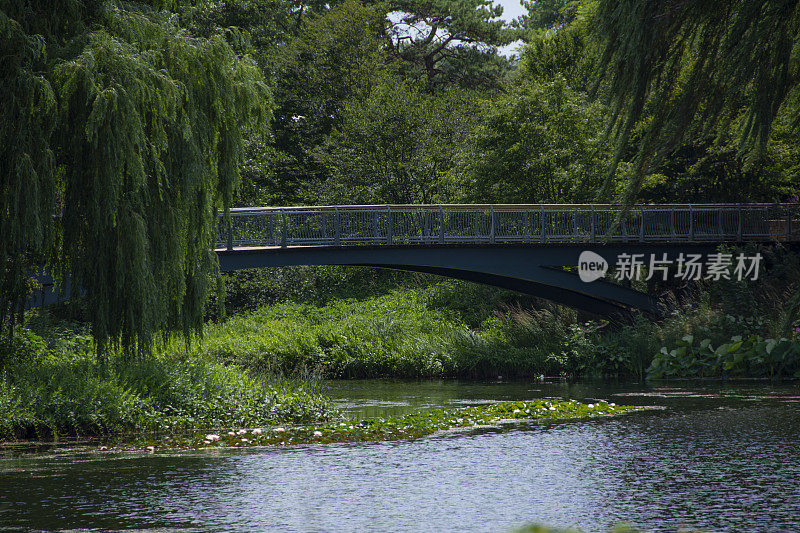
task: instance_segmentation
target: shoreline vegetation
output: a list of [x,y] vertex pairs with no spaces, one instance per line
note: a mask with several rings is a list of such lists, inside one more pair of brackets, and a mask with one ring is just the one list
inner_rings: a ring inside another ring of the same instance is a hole
[[[800,136],[795,59],[798,13],[750,8],[752,3],[733,1],[722,17],[712,2],[676,3],[674,16],[663,17],[658,2],[526,1],[527,13],[509,25],[500,19],[501,6],[483,0],[402,2],[403,22],[391,21],[398,5],[347,0],[298,9],[295,2],[225,1],[40,1],[5,2],[0,9],[0,44],[8,76],[2,79],[0,167],[0,440],[255,424],[326,421],[334,410],[317,385],[326,378],[538,379],[542,376],[636,380],[675,378],[800,378],[800,256],[791,249],[793,214],[788,212],[786,246],[745,245],[741,252],[763,251],[764,276],[751,283],[653,279],[632,284],[670,304],[663,321],[637,315],[613,324],[520,294],[422,275],[387,274],[365,268],[301,267],[218,275],[218,262],[209,249],[219,236],[219,215],[232,207],[365,204],[740,203],[800,203]],[[66,277],[85,297],[65,310],[25,311],[37,271]],[[698,35],[707,40],[702,61],[694,61]],[[517,40],[525,43],[513,57],[499,51]],[[645,47],[638,35],[657,36]]]
[[100,356],[78,301],[60,308],[28,311],[25,325],[16,327],[13,337],[0,340],[5,366],[0,372],[0,440],[35,439],[130,434],[181,433],[191,429],[327,423],[337,415],[332,403],[322,392],[324,379],[394,378],[405,379],[540,379],[544,378],[641,380],[687,378],[735,379],[746,378],[792,379],[800,376],[800,301],[792,290],[799,271],[797,254],[782,249],[767,255],[772,267],[761,279],[748,285],[728,281],[696,285],[661,321],[633,315],[628,323],[591,320],[575,311],[512,292],[441,278],[360,268],[298,267],[226,275],[225,296],[229,317],[217,311],[222,292],[212,299],[203,332],[188,342],[178,337],[158,337],[150,353],[110,349]]

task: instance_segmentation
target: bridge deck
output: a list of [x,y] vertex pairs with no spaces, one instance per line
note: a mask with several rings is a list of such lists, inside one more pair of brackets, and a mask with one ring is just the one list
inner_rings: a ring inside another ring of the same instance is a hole
[[241,208],[231,210],[230,220],[220,216],[216,248],[229,250],[256,247],[387,245],[462,244],[643,243],[778,241],[800,241],[800,204],[682,204],[636,205],[626,211],[621,205],[605,204],[504,205],[383,205]]

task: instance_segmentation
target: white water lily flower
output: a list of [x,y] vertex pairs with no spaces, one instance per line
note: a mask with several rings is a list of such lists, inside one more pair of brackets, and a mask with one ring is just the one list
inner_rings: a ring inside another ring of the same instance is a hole
[[211,443],[211,441],[207,440],[205,440],[202,442],[206,445],[212,444]]
[[218,441],[220,438],[221,437],[217,434],[209,434],[205,436],[205,440],[213,442]]
[[617,404],[613,403],[608,404],[612,407],[616,407],[614,406]]
[[586,406],[590,409],[594,408],[596,406],[593,404],[589,404]]
[[262,429],[258,428],[254,429],[253,429],[251,433],[254,435],[261,435],[262,433]]
[[250,441],[246,438],[245,438],[241,439],[242,444],[243,443],[246,443]]
[[549,408],[550,411],[555,411],[556,409],[555,407],[551,406]]
[[322,436],[322,432],[320,431],[314,431],[313,435],[315,436],[313,437],[320,437]]
[[237,431],[238,436],[239,435],[243,435],[247,433],[247,430],[245,429],[241,429]]
[[226,434],[229,436],[235,436],[236,434],[235,432],[231,431],[230,431]]
[[285,432],[285,429],[283,427],[279,427],[277,428],[276,428],[272,431],[279,433]]
[[520,409],[514,409],[513,413],[519,413],[521,412]]

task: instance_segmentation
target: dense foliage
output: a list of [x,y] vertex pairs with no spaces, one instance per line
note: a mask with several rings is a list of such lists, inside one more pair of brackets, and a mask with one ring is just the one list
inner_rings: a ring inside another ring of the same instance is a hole
[[216,233],[217,208],[229,205],[239,177],[244,134],[248,127],[263,128],[269,115],[271,93],[260,70],[251,60],[238,56],[222,38],[196,39],[179,27],[169,14],[138,3],[63,1],[0,2],[4,64],[10,64],[3,82],[0,134],[11,141],[0,151],[0,200],[4,238],[0,242],[0,320],[20,312],[27,294],[24,280],[33,268],[47,266],[53,273],[69,277],[86,295],[93,334],[101,351],[110,342],[132,350],[148,351],[154,333],[162,330],[187,332],[201,324],[208,280],[217,262],[208,249]]
[[281,380],[273,376],[251,374],[241,369],[209,360],[187,356],[183,343],[166,346],[155,357],[132,360],[115,357],[110,364],[101,365],[96,356],[92,338],[82,325],[50,319],[45,315],[33,319],[28,327],[18,329],[10,344],[0,345],[0,350],[12,362],[0,375],[0,439],[27,438],[50,438],[150,431],[171,432],[198,427],[217,427],[235,425],[321,421],[333,413],[332,406],[303,375]]
[[[619,142],[613,167],[625,156],[631,136],[638,130],[632,183],[625,196],[631,202],[652,167],[687,137],[715,136],[720,142],[734,139],[750,164],[764,159],[777,116],[783,111],[796,116],[796,91],[800,77],[797,54],[800,43],[800,2],[784,0],[728,0],[709,2],[705,0],[673,1],[599,0],[596,7],[596,30],[602,41],[602,53],[595,73],[598,83],[606,81],[614,112],[611,125],[617,129]],[[605,189],[610,190],[610,178]]]
[[[0,419],[7,434],[100,432],[206,421],[269,420],[277,392],[261,382],[263,375],[318,369],[328,376],[460,376],[785,377],[798,373],[798,259],[781,248],[766,253],[770,275],[754,284],[652,284],[674,313],[659,323],[639,317],[624,325],[590,321],[574,312],[519,295],[434,278],[360,270],[298,268],[230,275],[223,289],[210,248],[221,212],[233,205],[490,202],[700,202],[797,201],[800,196],[800,137],[798,115],[799,1],[525,0],[527,14],[510,25],[499,19],[502,9],[490,0],[390,0],[385,2],[294,0],[0,0],[0,325],[5,331],[0,349]],[[80,291],[75,315],[90,326],[52,341],[27,328],[15,328],[40,268],[70,281]],[[326,410],[312,393],[278,417],[318,416]],[[515,38],[525,42],[516,59],[498,51]]]

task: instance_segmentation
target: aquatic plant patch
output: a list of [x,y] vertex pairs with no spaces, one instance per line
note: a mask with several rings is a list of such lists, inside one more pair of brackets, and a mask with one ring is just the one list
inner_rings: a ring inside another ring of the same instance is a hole
[[153,451],[160,449],[187,449],[209,447],[231,448],[252,446],[381,441],[418,438],[442,431],[454,429],[496,425],[505,421],[582,419],[619,414],[641,409],[636,407],[618,405],[604,401],[586,404],[575,401],[538,400],[527,402],[502,402],[451,409],[440,409],[410,413],[402,416],[370,419],[358,421],[342,421],[325,425],[283,426],[267,428],[233,429],[228,431],[200,434],[189,437],[169,437],[162,441],[141,443],[135,447]]

